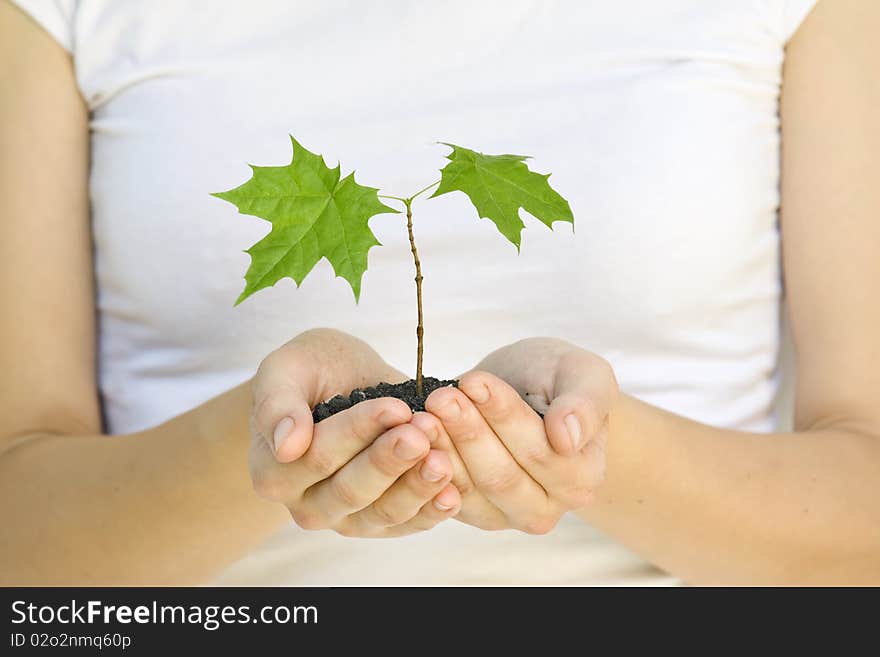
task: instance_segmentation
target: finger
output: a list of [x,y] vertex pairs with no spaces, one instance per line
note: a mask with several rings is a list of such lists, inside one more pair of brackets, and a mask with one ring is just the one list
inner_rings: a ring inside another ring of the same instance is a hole
[[386,432],[331,477],[306,490],[299,507],[304,515],[310,517],[314,516],[333,523],[370,505],[389,489],[400,476],[426,456],[430,448],[429,440],[421,431],[409,424],[402,424]]
[[285,466],[288,478],[297,483],[297,490],[301,492],[320,481],[330,477],[375,441],[380,436],[390,429],[408,422],[412,414],[406,403],[395,398],[381,398],[361,402],[314,425],[314,435],[309,448],[300,459]]
[[560,358],[552,386],[552,400],[544,418],[548,439],[556,452],[563,455],[570,455],[579,451],[596,436],[608,416],[617,393],[617,384],[611,367],[587,353],[574,349]]
[[581,472],[580,464],[555,452],[548,441],[543,421],[510,385],[493,375],[485,372],[473,371],[462,376],[458,388],[467,395],[487,423],[509,451],[518,464],[549,492],[553,492],[563,484],[568,488]]
[[431,450],[422,462],[411,468],[370,505],[350,517],[355,524],[379,527],[389,527],[401,524],[413,518],[427,502],[431,501],[450,482],[452,475],[452,466],[448,455],[440,451]]
[[385,535],[390,537],[403,536],[430,530],[443,521],[453,517],[460,512],[462,501],[458,492],[454,485],[450,483],[430,501],[423,505],[416,516],[404,523],[385,529]]
[[566,466],[575,468],[567,475],[569,479],[557,479],[560,485],[553,487],[551,495],[561,503],[569,510],[581,509],[594,502],[596,489],[604,482],[606,476],[608,424],[606,422],[593,439],[575,455],[557,458],[565,459]]
[[541,516],[549,509],[551,503],[545,490],[523,470],[464,393],[454,387],[437,389],[426,399],[426,409],[440,419],[462,459],[476,486],[488,499],[516,524],[521,522],[523,518]]
[[[583,478],[585,487],[591,492],[604,482],[606,474],[607,454],[607,444],[609,432],[609,425],[606,421],[593,440],[589,441],[581,451],[581,457],[584,461]],[[593,494],[589,494],[585,503],[590,501]]]
[[461,509],[456,516],[458,520],[485,530],[497,530],[507,528],[509,524],[504,513],[487,499],[476,487],[449,435],[437,417],[427,412],[416,412],[410,423],[421,429],[431,441],[433,447],[446,453],[452,466],[452,483],[456,488],[461,498]]
[[469,397],[486,421],[523,469],[531,475],[550,495],[568,508],[581,508],[593,499],[593,492],[604,476],[604,452],[585,454],[587,448],[568,456],[563,456],[554,451],[547,438],[544,423],[515,390],[502,380],[489,373],[474,371],[463,375],[458,386]]

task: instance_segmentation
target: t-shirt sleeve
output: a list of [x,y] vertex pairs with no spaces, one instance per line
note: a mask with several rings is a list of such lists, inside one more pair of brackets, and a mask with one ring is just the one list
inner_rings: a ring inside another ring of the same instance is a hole
[[73,18],[78,0],[11,0],[13,4],[17,6],[28,15],[52,36],[65,50],[72,53],[74,44],[73,33]]
[[794,35],[807,16],[818,3],[819,0],[783,0],[782,33],[783,39],[783,43],[787,43]]

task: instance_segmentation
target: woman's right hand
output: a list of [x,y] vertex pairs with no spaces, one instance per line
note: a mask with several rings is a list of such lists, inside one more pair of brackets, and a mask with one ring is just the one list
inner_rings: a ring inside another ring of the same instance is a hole
[[256,492],[262,497],[286,505],[296,523],[304,529],[331,529],[345,536],[392,537],[427,530],[458,512],[462,499],[452,483],[452,465],[446,453],[432,448],[428,436],[410,422],[413,414],[404,402],[389,397],[362,402],[315,425],[310,409],[338,393],[346,394],[355,388],[406,380],[403,374],[389,365],[363,341],[332,329],[314,329],[301,334],[265,358],[254,379],[249,468]]

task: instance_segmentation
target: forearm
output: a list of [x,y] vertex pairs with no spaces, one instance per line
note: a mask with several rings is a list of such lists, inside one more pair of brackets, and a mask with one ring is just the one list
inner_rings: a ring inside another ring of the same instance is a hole
[[624,395],[611,415],[607,482],[599,489],[596,502],[579,515],[668,571],[694,584],[880,583],[880,435],[863,427],[847,427],[839,423],[808,431],[765,435],[717,429],[671,414]]
[[0,455],[0,521],[4,529],[4,541],[0,542],[0,581],[4,584],[181,584],[202,582],[261,541],[288,517],[283,508],[260,500],[253,492],[247,469],[249,390],[247,383],[155,428],[127,436],[81,436],[35,435],[23,437]]

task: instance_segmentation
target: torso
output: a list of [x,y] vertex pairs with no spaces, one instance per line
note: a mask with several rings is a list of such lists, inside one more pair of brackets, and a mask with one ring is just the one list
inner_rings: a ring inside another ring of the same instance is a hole
[[[75,58],[80,85],[93,110],[92,194],[100,324],[100,381],[109,431],[126,432],[156,424],[251,376],[263,355],[302,330],[322,324],[360,335],[398,368],[412,373],[415,354],[415,303],[409,247],[400,215],[378,215],[370,225],[384,246],[372,249],[360,304],[324,260],[297,291],[289,279],[233,308],[249,258],[244,253],[270,226],[208,195],[237,185],[250,175],[246,163],[277,165],[290,162],[288,133],[365,184],[399,196],[436,180],[446,149],[434,141],[452,141],[486,153],[531,153],[533,169],[553,172],[552,185],[571,201],[577,227],[551,231],[528,217],[520,255],[456,193],[415,205],[415,225],[425,279],[426,373],[447,379],[469,368],[492,349],[524,337],[553,334],[592,349],[612,362],[623,390],[659,406],[708,423],[759,431],[772,429],[781,287],[778,248],[778,98],[784,43],[811,1],[707,2],[703,0],[596,2],[265,2],[258,9],[225,2],[138,3],[81,2],[77,10]],[[390,541],[358,541],[289,527],[217,580],[226,583],[667,583],[668,578],[573,517],[550,535],[488,534],[454,523],[420,536]]]

